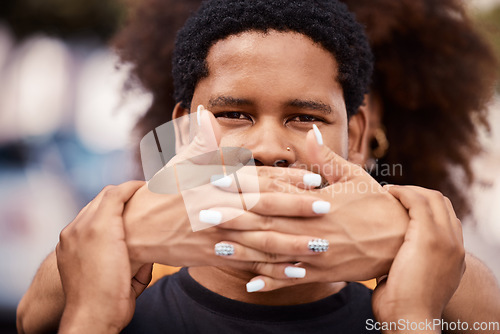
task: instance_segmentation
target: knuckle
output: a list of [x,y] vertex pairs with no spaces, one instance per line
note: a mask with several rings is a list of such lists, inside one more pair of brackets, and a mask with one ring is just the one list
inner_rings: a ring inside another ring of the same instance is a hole
[[267,182],[267,188],[268,188],[270,192],[280,192],[282,191],[281,187],[279,183],[276,179],[271,179]]
[[114,189],[115,188],[117,187],[114,185],[106,185],[101,191],[101,193],[105,194],[106,193]]
[[266,166],[262,166],[258,168],[258,176],[261,177],[269,177],[271,175],[270,170],[271,167]]
[[271,262],[269,263],[277,262],[278,258],[278,255],[276,253],[272,253],[266,252],[265,255],[266,262]]
[[261,262],[252,262],[251,265],[251,270],[256,273],[263,274],[263,263]]
[[430,203],[428,199],[428,197],[422,195],[416,192],[413,192],[414,198],[415,203],[422,206],[425,206],[430,213]]
[[101,192],[102,196],[102,200],[105,201],[114,198],[119,195],[119,190],[118,186],[112,185],[106,185]]
[[274,222],[274,218],[271,216],[263,216],[261,222],[261,230],[266,231],[267,231],[271,230]]
[[264,234],[261,239],[260,244],[261,244],[261,248],[264,252],[265,251],[269,250],[273,243],[272,238],[268,235],[270,234]]
[[59,236],[60,243],[65,243],[70,237],[71,232],[70,231],[69,225],[62,229]]

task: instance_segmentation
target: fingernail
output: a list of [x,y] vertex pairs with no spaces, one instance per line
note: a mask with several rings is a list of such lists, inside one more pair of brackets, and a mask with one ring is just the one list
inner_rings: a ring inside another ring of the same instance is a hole
[[312,209],[314,213],[319,214],[325,214],[329,212],[331,207],[331,206],[330,202],[326,201],[315,201],[314,203],[313,201]]
[[315,239],[310,241],[309,240],[308,247],[309,249],[314,252],[325,252],[327,251],[329,247],[329,243],[328,240],[322,239]]
[[306,274],[306,269],[298,267],[290,266],[289,266],[285,268],[285,275],[290,278],[304,278]]
[[219,224],[222,220],[222,215],[220,212],[213,210],[201,210],[199,214],[199,218],[201,222],[212,224]]
[[321,175],[313,173],[308,173],[303,176],[303,181],[305,185],[313,187],[317,187],[321,185],[322,181]]
[[201,126],[201,114],[204,109],[204,106],[203,105],[199,105],[197,108],[197,120],[198,126]]
[[226,188],[231,186],[232,182],[232,178],[230,176],[218,175],[212,175],[210,179],[211,184],[215,186],[220,187]]
[[256,279],[258,280],[251,281],[246,284],[246,288],[249,293],[258,291],[264,288],[265,286],[265,282],[261,279]]
[[222,243],[218,243],[214,246],[215,254],[219,256],[230,256],[234,254],[234,246],[230,244],[224,243],[220,242]]
[[317,141],[320,146],[324,145],[323,144],[323,140],[322,135],[320,131],[316,125],[317,124],[313,124],[313,130]]

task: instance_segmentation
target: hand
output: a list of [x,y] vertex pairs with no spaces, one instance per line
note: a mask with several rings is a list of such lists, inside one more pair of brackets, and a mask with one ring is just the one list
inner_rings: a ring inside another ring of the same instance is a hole
[[88,332],[99,333],[120,332],[132,318],[135,307],[135,299],[141,294],[148,284],[151,278],[152,264],[145,265],[136,271],[132,272],[128,254],[122,217],[123,210],[125,203],[144,182],[133,181],[117,186],[108,186],[78,214],[74,221],[61,232],[60,241],[56,249],[57,263],[66,300],[66,304],[61,322],[60,332]]
[[[214,251],[214,245],[222,241],[231,240],[232,235],[237,235],[244,240],[254,238],[254,231],[235,231],[213,227],[193,232],[190,218],[199,220],[196,213],[225,202],[240,202],[240,195],[224,191],[212,185],[207,185],[208,190],[200,192],[200,200],[194,200],[190,208],[193,212],[188,215],[182,196],[177,194],[158,194],[150,192],[146,186],[141,187],[127,203],[123,214],[128,250],[135,269],[143,264],[153,262],[175,266],[225,265],[247,270],[251,270],[255,267],[255,263],[265,262],[276,263],[287,263],[294,260],[297,253],[290,250],[289,254],[282,256],[277,256],[273,253],[268,252],[265,245],[250,248],[242,244],[233,243],[235,252],[234,256],[226,257],[217,256]],[[295,196],[291,194],[267,193],[261,195],[252,210],[261,211],[274,208],[281,203],[287,205],[280,210],[303,208],[299,215],[317,217],[321,215],[313,212],[313,203],[319,199],[310,195]],[[306,243],[316,237],[304,233],[303,237],[295,236],[295,240],[302,240],[305,246],[300,254],[310,254]],[[291,177],[298,182],[303,181],[303,174],[311,174],[306,171],[297,170]],[[259,179],[263,182],[271,183],[270,178],[265,177],[266,171],[261,168]]]
[[[321,189],[304,190],[281,182],[288,171],[295,171],[294,169],[266,168],[266,172],[271,176],[274,171],[276,180],[260,182],[261,196],[278,191],[285,191],[299,196],[310,195],[316,196],[318,200],[328,201],[331,205],[330,211],[324,215],[312,217],[303,214],[303,207],[281,204],[285,200],[277,198],[275,204],[265,209],[253,208],[239,217],[220,225],[219,228],[244,231],[253,231],[253,234],[242,235],[232,231],[228,240],[247,246],[266,250],[276,256],[287,254],[299,255],[298,249],[307,250],[307,241],[297,242],[297,235],[310,235],[330,241],[330,248],[326,253],[296,257],[297,265],[307,270],[307,275],[303,278],[290,279],[282,274],[282,268],[268,263],[259,263],[254,266],[264,275],[253,278],[264,280],[265,286],[261,291],[267,291],[298,284],[313,282],[325,282],[365,280],[380,276],[387,273],[394,258],[402,243],[408,220],[408,215],[402,205],[359,166],[344,160],[325,146],[319,146],[311,130],[306,141],[310,155],[310,165],[316,165],[330,185]],[[236,210],[233,208],[212,208],[224,214]],[[235,191],[228,187],[226,190]]]
[[386,279],[381,282],[375,290],[372,301],[374,314],[378,321],[397,321],[401,319],[416,321],[440,319],[444,308],[457,288],[459,284],[465,268],[465,254],[463,243],[461,224],[455,214],[450,201],[439,192],[411,186],[389,186],[389,192],[397,198],[409,211],[410,221],[404,242],[396,256]]
[[[205,166],[211,161],[202,161],[202,157],[208,157],[205,153],[212,151],[218,147],[212,138],[220,138],[217,122],[211,113],[199,111],[200,123],[196,137],[188,145],[178,145],[179,154],[172,158],[165,168],[158,172],[149,184],[139,189],[126,206],[124,213],[125,228],[130,255],[136,269],[143,263],[155,262],[177,266],[218,265],[229,264],[249,269],[256,262],[282,262],[290,260],[290,256],[278,258],[271,254],[239,245],[235,245],[235,254],[240,262],[229,261],[214,254],[214,245],[222,240],[226,240],[226,231],[213,228],[198,230],[202,227],[214,226],[200,222],[199,212],[218,205],[236,205],[242,208],[240,195],[221,190],[209,183],[210,175],[206,175],[206,170],[214,166]],[[197,173],[194,178],[199,184],[195,187],[182,187],[182,195],[162,193],[162,187],[178,178],[180,171],[185,173],[186,165],[181,165],[182,161],[188,159],[192,162],[194,157],[195,163],[187,167],[201,169],[202,173]],[[259,169],[260,181],[269,184],[279,181],[286,185],[290,183],[305,186],[303,181],[307,171],[296,169],[283,178],[267,178],[264,169]],[[277,196],[259,199],[258,193],[247,196],[258,207],[268,206],[276,201]],[[312,202],[317,199],[307,196],[290,198],[289,204],[303,206],[309,203],[309,214],[312,214]],[[187,138],[182,139],[181,134],[187,131],[177,131],[180,142],[187,143]],[[179,171],[173,176],[168,174],[174,165]],[[186,124],[179,122],[178,128],[186,128]],[[150,192],[152,183],[154,192]],[[199,182],[202,177],[208,178]]]

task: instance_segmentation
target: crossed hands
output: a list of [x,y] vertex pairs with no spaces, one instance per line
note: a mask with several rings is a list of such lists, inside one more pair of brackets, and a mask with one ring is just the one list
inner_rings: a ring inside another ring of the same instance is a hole
[[[390,319],[411,312],[413,317],[438,317],[458,285],[463,272],[464,254],[460,225],[448,200],[439,193],[416,187],[392,187],[384,189],[360,167],[344,160],[318,141],[318,134],[310,130],[306,139],[309,155],[309,164],[317,166],[317,171],[329,185],[318,189],[304,180],[311,179],[311,172],[294,168],[257,167],[259,184],[256,204],[248,210],[219,204],[218,198],[240,197],[237,188],[210,185],[214,195],[200,203],[200,209],[218,212],[220,217],[236,217],[229,221],[193,233],[181,194],[161,195],[150,192],[143,182],[131,182],[106,188],[93,200],[61,234],[61,240],[57,248],[58,265],[66,297],[66,305],[60,329],[93,325],[93,332],[107,332],[111,329],[121,330],[132,318],[136,298],[150,282],[152,262],[178,266],[228,266],[257,273],[252,282],[261,280],[260,291],[268,291],[302,283],[364,280],[389,274],[387,280],[377,288],[373,300],[374,314],[380,319]],[[312,240],[328,240],[329,249],[319,253],[310,247]],[[217,255],[214,251],[215,244],[221,244],[232,249],[232,255]],[[185,152],[203,150],[203,138],[195,138],[196,146],[187,148]],[[202,115],[200,134],[208,121],[214,123],[210,112]],[[246,183],[244,168],[237,179],[241,183]]]

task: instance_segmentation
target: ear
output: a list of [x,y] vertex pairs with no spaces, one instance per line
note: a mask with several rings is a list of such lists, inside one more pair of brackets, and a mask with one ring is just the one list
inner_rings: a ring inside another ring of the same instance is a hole
[[348,148],[348,160],[353,163],[363,166],[368,158],[369,149],[368,140],[370,112],[369,110],[368,95],[365,95],[363,103],[359,108],[357,113],[350,118],[348,126],[348,141],[349,139]]
[[180,102],[175,105],[172,115],[172,119],[176,119],[180,117],[188,115],[190,112],[189,110],[182,107]]
[[186,116],[191,112],[187,109],[181,107],[181,103],[177,103],[173,110],[172,117],[172,122],[174,127],[175,135],[175,150],[176,154],[182,151],[182,149],[188,145],[191,142],[190,137],[190,125],[188,117],[181,118],[184,116]]

